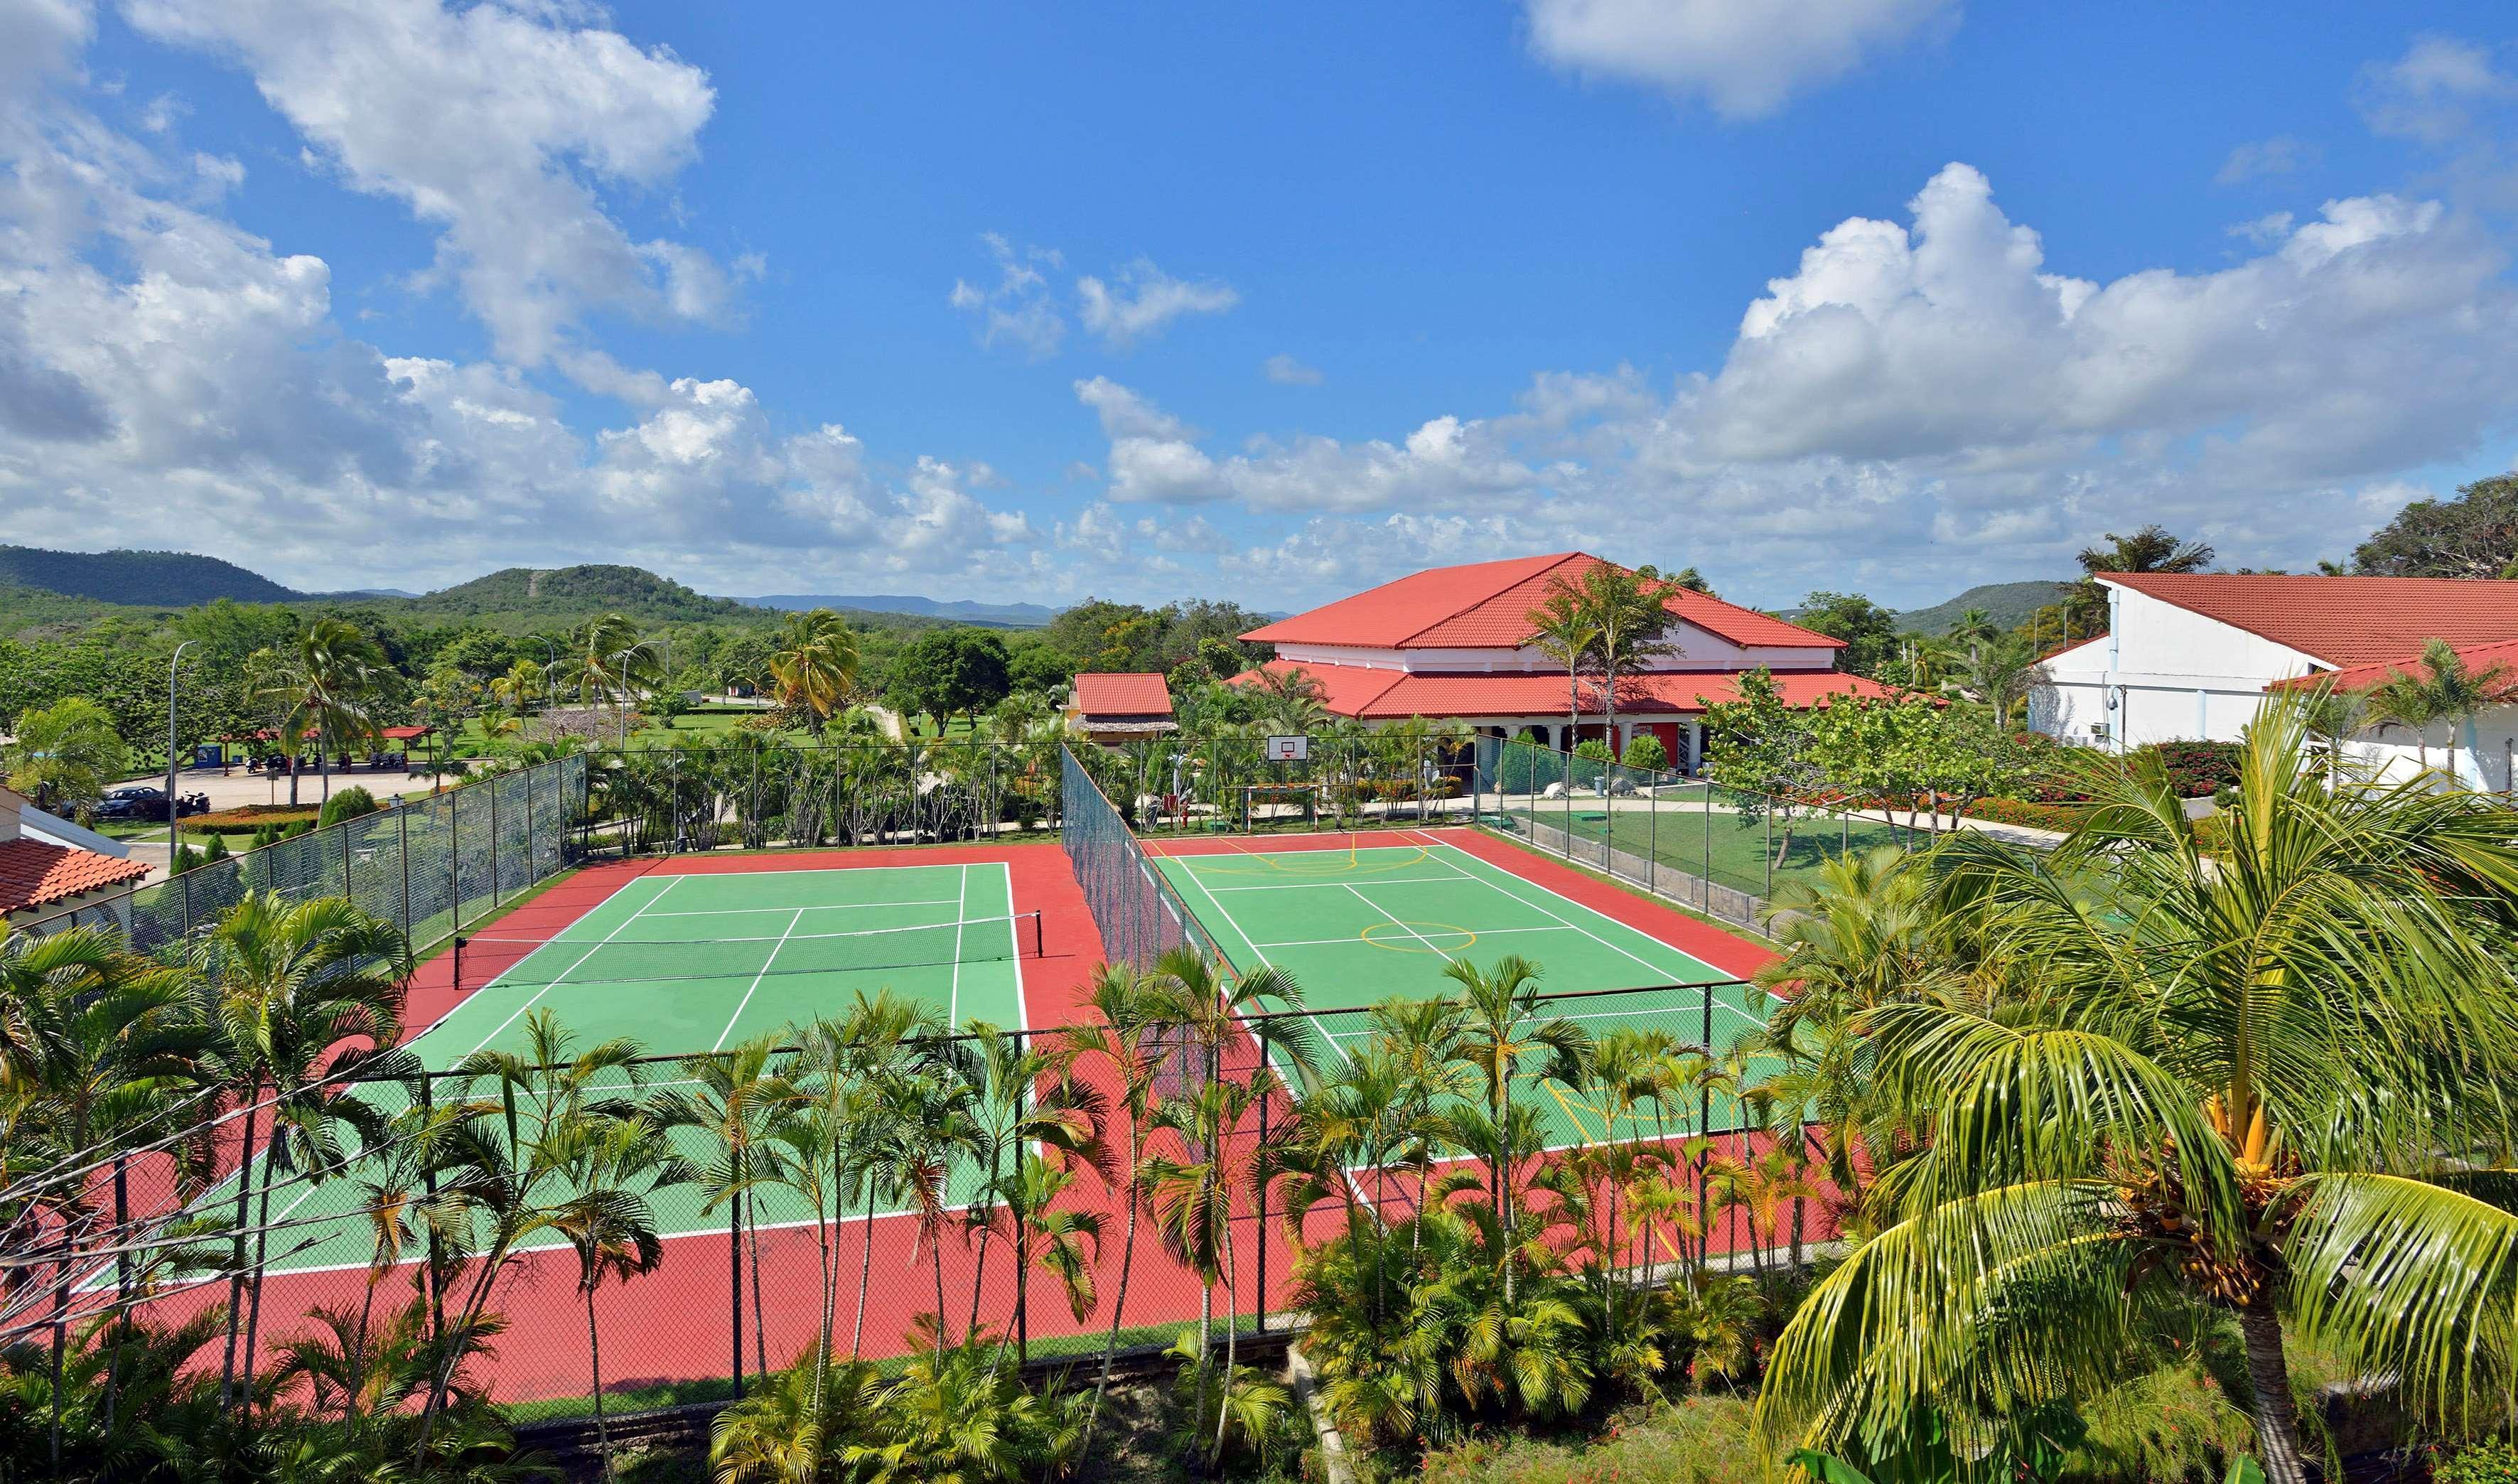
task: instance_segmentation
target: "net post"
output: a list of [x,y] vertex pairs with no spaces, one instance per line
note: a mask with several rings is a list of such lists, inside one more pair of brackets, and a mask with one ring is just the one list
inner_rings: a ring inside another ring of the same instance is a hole
[[729,1201],[729,1258],[731,1336],[731,1379],[734,1396],[739,1400],[744,1396],[743,1363],[742,1269],[742,1193],[739,1188],[731,1194]]
[[451,961],[451,988],[457,999],[461,996],[462,978],[461,973],[464,938],[458,934],[452,937]]

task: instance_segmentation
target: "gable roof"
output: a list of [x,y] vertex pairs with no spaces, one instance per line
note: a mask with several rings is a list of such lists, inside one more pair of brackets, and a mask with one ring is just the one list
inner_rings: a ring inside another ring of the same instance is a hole
[[1074,677],[1073,709],[1088,717],[1171,717],[1173,709],[1164,676],[1153,673],[1087,673]]
[[[1411,717],[1563,717],[1570,699],[1564,675],[1497,672],[1457,674],[1420,673],[1278,660],[1262,668],[1277,675],[1298,669],[1322,686],[1324,707],[1334,715],[1374,721]],[[1647,715],[1700,715],[1710,705],[1739,700],[1742,671],[1650,672],[1622,678],[1617,691],[1620,711]],[[1885,697],[1898,692],[1867,677],[1828,671],[1772,672],[1782,702],[1796,708],[1819,705],[1839,695]],[[1585,681],[1584,706],[1595,717],[1603,699],[1596,684]]]
[[152,868],[144,862],[117,858],[31,839],[22,838],[0,843],[0,916],[62,901],[104,887],[135,882],[147,876]]
[[2338,668],[2395,661],[2417,654],[2427,638],[2440,637],[2456,646],[2518,638],[2518,581],[2260,574],[2102,574],[2096,580],[2154,597],[2299,651]]
[[[1529,612],[1542,604],[1556,580],[1573,581],[1604,561],[1586,553],[1572,551],[1425,570],[1241,634],[1251,642],[1339,645],[1372,648],[1518,648],[1530,633]],[[1765,614],[1700,593],[1675,589],[1664,603],[1678,618],[1741,646],[1838,649],[1844,642]]]
[[[2329,685],[2336,693],[2357,693],[2384,684],[2400,673],[2421,680],[2430,678],[2430,670],[2417,652],[2389,661],[2380,661],[2272,682],[2267,690],[2288,689],[2309,690]],[[2518,637],[2485,644],[2452,645],[2455,653],[2471,672],[2483,673],[2497,665],[2509,673],[2504,681],[2518,680]]]

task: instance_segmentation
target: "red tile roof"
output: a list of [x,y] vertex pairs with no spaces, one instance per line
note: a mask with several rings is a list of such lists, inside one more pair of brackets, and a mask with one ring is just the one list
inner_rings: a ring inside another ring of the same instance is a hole
[[[2399,673],[2427,680],[2430,671],[2415,652],[2390,661],[2381,661],[2273,682],[2266,689],[2313,689],[2325,684],[2342,693],[2362,692],[2385,683]],[[2497,665],[2506,671],[2503,683],[2518,682],[2518,638],[2498,642],[2452,646],[2470,671],[2483,674]]]
[[[1330,713],[1373,721],[1410,717],[1546,717],[1564,714],[1568,705],[1568,685],[1563,674],[1414,674],[1333,665],[1297,664],[1280,660],[1265,668],[1278,673],[1298,668],[1322,684]],[[1618,699],[1621,712],[1698,714],[1710,704],[1738,700],[1741,672],[1659,672],[1621,680]],[[1791,706],[1811,706],[1837,695],[1893,695],[1891,688],[1865,677],[1826,671],[1772,673],[1783,700]],[[1596,683],[1585,681],[1583,710],[1596,715],[1603,701]]]
[[2342,667],[2395,661],[2417,653],[2427,639],[2440,636],[2455,646],[2518,638],[2518,581],[2243,574],[2099,574],[2101,582],[2122,586]]
[[22,838],[0,843],[0,915],[59,902],[100,888],[135,882],[149,875],[149,864]]
[[[1602,560],[1582,552],[1565,552],[1426,570],[1247,633],[1241,636],[1254,642],[1333,644],[1376,648],[1517,648],[1530,635],[1529,612],[1542,603],[1556,580],[1573,581]],[[1844,642],[1781,620],[1703,594],[1676,589],[1665,603],[1677,616],[1738,645],[1836,649]]]
[[1073,706],[1077,711],[1088,717],[1171,717],[1172,706],[1164,676],[1153,673],[1092,673],[1074,677]]

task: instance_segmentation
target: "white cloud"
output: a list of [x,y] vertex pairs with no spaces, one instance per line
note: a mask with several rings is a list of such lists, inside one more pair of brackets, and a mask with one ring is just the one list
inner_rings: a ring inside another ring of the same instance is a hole
[[1655,85],[1679,98],[1702,97],[1717,113],[1730,118],[1751,118],[1775,112],[1793,96],[1841,77],[1876,54],[1923,34],[1940,33],[1958,22],[1956,0],[1524,0],[1531,48],[1543,60],[1583,74]]
[[1226,313],[1238,303],[1238,292],[1219,282],[1188,282],[1167,276],[1149,259],[1141,258],[1117,271],[1110,284],[1092,275],[1078,279],[1076,285],[1080,319],[1086,328],[1116,347],[1160,333],[1174,321],[1186,315]]
[[981,233],[981,240],[998,270],[996,284],[984,287],[957,278],[947,303],[974,318],[983,347],[1012,346],[1039,361],[1057,353],[1068,327],[1051,300],[1047,274],[1064,266],[1064,258],[1056,249],[1033,245],[1019,247],[1000,233]]
[[1324,378],[1320,370],[1303,363],[1290,354],[1281,353],[1268,358],[1262,365],[1262,371],[1267,380],[1281,385],[1314,386],[1321,384]]
[[2264,140],[2241,143],[2232,150],[2213,178],[2218,185],[2234,185],[2294,173],[2314,162],[2318,154],[2316,148],[2290,136],[2278,136]]
[[2355,84],[2355,103],[2370,127],[2380,133],[2439,145],[2454,142],[2473,130],[2483,110],[2518,99],[2518,79],[2498,69],[2490,48],[2449,36],[2429,33],[2416,38],[2403,57],[2388,63],[2371,63],[2363,68]]
[[728,277],[705,251],[671,240],[634,240],[607,209],[604,191],[657,191],[692,160],[716,99],[705,73],[661,48],[642,48],[600,24],[600,13],[575,6],[445,5],[423,0],[125,0],[131,22],[152,37],[235,59],[324,162],[357,190],[402,201],[416,217],[440,229],[435,266],[419,283],[451,282],[489,328],[500,358],[530,367],[560,349],[586,312],[604,309],[664,320],[713,321],[729,310]]

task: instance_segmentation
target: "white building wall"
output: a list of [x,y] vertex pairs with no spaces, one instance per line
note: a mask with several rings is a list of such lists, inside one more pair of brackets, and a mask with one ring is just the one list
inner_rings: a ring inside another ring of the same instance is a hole
[[2345,741],[2344,756],[2376,777],[2391,781],[2408,781],[2418,775],[2424,760],[2444,786],[2453,772],[2454,781],[2465,788],[2518,794],[2518,780],[2512,780],[2513,763],[2518,763],[2518,705],[2488,709],[2466,723],[2430,727],[2426,748],[2418,745],[2409,729],[2394,724]]
[[[2107,585],[2111,599],[2110,633],[2059,654],[2045,663],[2046,682],[2031,693],[2030,725],[2061,740],[2124,749],[2171,740],[2234,740],[2263,703],[2267,684],[2327,668],[2313,656],[2129,589]],[[2091,728],[2106,722],[2104,738]]]

